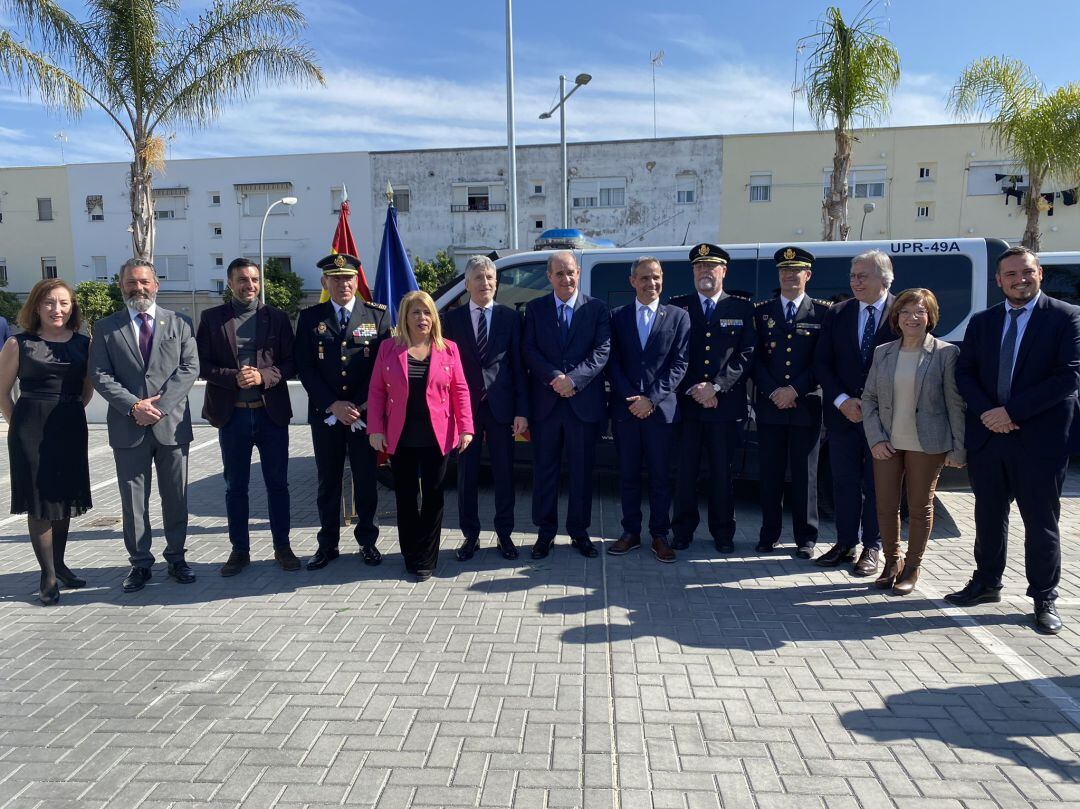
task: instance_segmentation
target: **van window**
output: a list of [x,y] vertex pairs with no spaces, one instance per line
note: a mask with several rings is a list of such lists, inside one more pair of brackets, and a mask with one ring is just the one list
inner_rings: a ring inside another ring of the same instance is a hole
[[[591,295],[605,302],[610,309],[630,303],[634,300],[634,292],[628,281],[632,258],[624,261],[607,261],[594,264],[591,271]],[[662,301],[667,302],[673,297],[692,293],[694,289],[692,264],[687,260],[663,260],[664,282]],[[727,293],[753,299],[756,290],[755,263],[753,259],[737,259],[732,262],[725,277],[724,289]]]
[[1073,263],[1069,264],[1043,264],[1044,279],[1041,288],[1048,296],[1076,305],[1080,305],[1080,264]]
[[[939,302],[940,318],[934,334],[945,335],[958,327],[971,310],[973,269],[970,257],[954,254],[950,255],[935,255],[932,259],[910,255],[891,255],[895,278],[890,291],[895,295],[908,288],[926,288],[931,290]],[[825,257],[815,261],[807,292],[811,297],[837,302],[852,298],[849,281],[851,257]],[[773,261],[759,261],[762,276],[763,297],[772,297],[778,292],[778,277]]]
[[523,314],[525,305],[530,301],[545,294],[551,293],[551,287],[547,277],[546,260],[509,266],[498,271],[498,287],[496,293],[496,302],[515,308],[519,313]]

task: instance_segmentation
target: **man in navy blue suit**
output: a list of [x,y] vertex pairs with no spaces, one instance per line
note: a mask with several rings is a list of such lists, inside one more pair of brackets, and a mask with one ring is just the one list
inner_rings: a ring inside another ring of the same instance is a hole
[[1068,441],[1077,403],[1077,386],[1080,381],[1080,308],[1053,299],[1040,292],[1042,270],[1036,254],[1023,246],[1007,249],[998,260],[996,280],[1007,300],[970,318],[956,369],[957,386],[967,405],[965,440],[971,484],[975,497],[975,572],[965,588],[945,598],[958,606],[999,601],[1006,561],[1008,518],[1014,499],[1024,522],[1027,595],[1035,601],[1035,629],[1048,635],[1060,632],[1062,624],[1055,607],[1061,562],[1059,528],[1060,497],[1068,463]]
[[697,488],[702,457],[708,458],[708,528],[718,553],[734,552],[735,519],[733,481],[733,464],[741,427],[748,415],[747,386],[756,340],[752,303],[724,292],[723,286],[730,255],[719,246],[702,242],[689,252],[696,292],[672,299],[670,304],[688,311],[691,326],[687,372],[679,386],[679,459],[673,515],[673,547],[677,550],[688,548],[700,521]]
[[566,527],[574,547],[586,558],[599,554],[589,536],[595,445],[606,415],[603,371],[610,353],[610,318],[606,304],[579,291],[580,270],[572,251],[553,252],[547,260],[547,276],[554,292],[535,299],[526,305],[523,350],[525,364],[529,371],[530,411],[534,467],[533,518],[539,533],[531,553],[533,559],[544,559],[549,553],[558,528],[558,484],[562,449],[566,445],[570,483]]
[[527,431],[528,394],[521,354],[521,318],[514,309],[494,302],[497,285],[496,266],[487,256],[475,255],[468,260],[464,273],[466,289],[471,297],[468,304],[448,312],[443,319],[443,335],[457,343],[472,402],[475,439],[464,452],[459,453],[457,490],[460,526],[465,540],[456,553],[460,561],[471,559],[477,550],[481,528],[478,510],[478,479],[482,444],[486,438],[494,478],[495,498],[494,525],[500,552],[505,559],[516,559],[519,554],[512,537],[515,505],[513,470],[515,437]]
[[614,310],[611,317],[611,356],[607,368],[612,390],[610,403],[614,435],[618,452],[622,506],[622,536],[607,550],[610,555],[622,555],[641,546],[641,480],[643,461],[649,472],[649,525],[652,552],[660,562],[674,562],[676,557],[667,540],[670,524],[669,458],[672,445],[678,386],[687,370],[690,322],[687,312],[677,307],[660,303],[663,281],[662,266],[656,258],[645,256],[636,259],[631,268],[630,283],[636,294],[635,302]]
[[[858,255],[852,261],[849,279],[854,297],[834,306],[825,314],[814,357],[813,370],[823,392],[823,418],[826,431],[833,486],[837,540],[830,549],[815,560],[815,564],[824,567],[836,567],[845,563],[854,563],[853,575],[870,576],[876,572],[880,558],[881,540],[877,521],[872,459],[862,424],[861,397],[875,348],[896,338],[888,325],[888,312],[895,298],[889,291],[894,276],[891,260],[883,251],[871,250]],[[861,540],[862,550],[857,559],[855,551]]]

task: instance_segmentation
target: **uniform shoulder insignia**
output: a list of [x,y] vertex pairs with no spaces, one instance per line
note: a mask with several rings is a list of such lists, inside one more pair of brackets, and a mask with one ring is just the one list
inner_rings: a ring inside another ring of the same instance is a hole
[[760,301],[754,302],[754,307],[757,308],[765,305],[771,302],[772,299],[765,299]]
[[738,300],[750,303],[751,300],[749,295],[744,294],[740,292],[732,292],[734,293],[729,293],[730,297],[734,298]]
[[827,300],[819,299],[812,299],[814,303],[822,305],[827,307],[831,307],[833,305],[831,301]]
[[369,302],[365,301],[366,304],[371,308],[379,310],[385,310],[388,308],[386,304],[375,302]]

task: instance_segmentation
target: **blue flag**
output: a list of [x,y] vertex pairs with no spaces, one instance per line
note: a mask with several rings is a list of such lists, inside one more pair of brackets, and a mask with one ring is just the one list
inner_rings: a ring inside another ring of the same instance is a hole
[[388,207],[377,270],[373,301],[387,305],[393,325],[397,325],[397,314],[401,299],[409,292],[419,289],[411,264],[402,242],[398,231],[396,210],[391,203]]

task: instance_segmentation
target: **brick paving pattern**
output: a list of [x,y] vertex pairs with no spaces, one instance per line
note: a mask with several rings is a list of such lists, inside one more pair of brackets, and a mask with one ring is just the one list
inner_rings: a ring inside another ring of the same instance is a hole
[[[260,477],[253,469],[253,564],[235,579],[216,575],[228,552],[216,431],[198,427],[191,457],[189,560],[200,580],[186,587],[168,579],[160,560],[145,591],[125,596],[119,586],[126,569],[111,455],[102,429],[90,433],[96,508],[74,522],[68,559],[91,583],[48,609],[35,605],[36,569],[21,516],[0,524],[0,809],[240,807],[557,807],[814,809],[1080,807],[1080,574],[1075,570],[1080,474],[1070,476],[1063,512],[1065,570],[1059,603],[1067,630],[1049,640],[1030,630],[1017,516],[1004,603],[962,612],[946,607],[939,595],[962,586],[971,570],[972,498],[966,491],[944,492],[920,590],[908,598],[890,597],[843,570],[825,571],[789,556],[790,541],[772,556],[754,553],[759,519],[750,488],[740,501],[736,555],[717,560],[710,542],[698,542],[673,565],[659,565],[646,550],[620,558],[582,559],[562,537],[549,560],[505,562],[483,535],[484,550],[465,565],[452,558],[461,534],[447,530],[437,576],[422,585],[405,581],[395,539],[392,495],[381,492],[383,566],[366,568],[342,534],[344,555],[324,571],[286,573],[274,567]],[[293,548],[303,557],[313,552],[316,525],[314,468],[308,430],[292,431]],[[610,542],[620,534],[615,481],[602,479],[594,509],[594,537]],[[532,542],[527,474],[520,475],[517,540],[525,549]],[[0,505],[7,511],[6,453],[2,453]],[[452,491],[445,522],[457,526]]]

